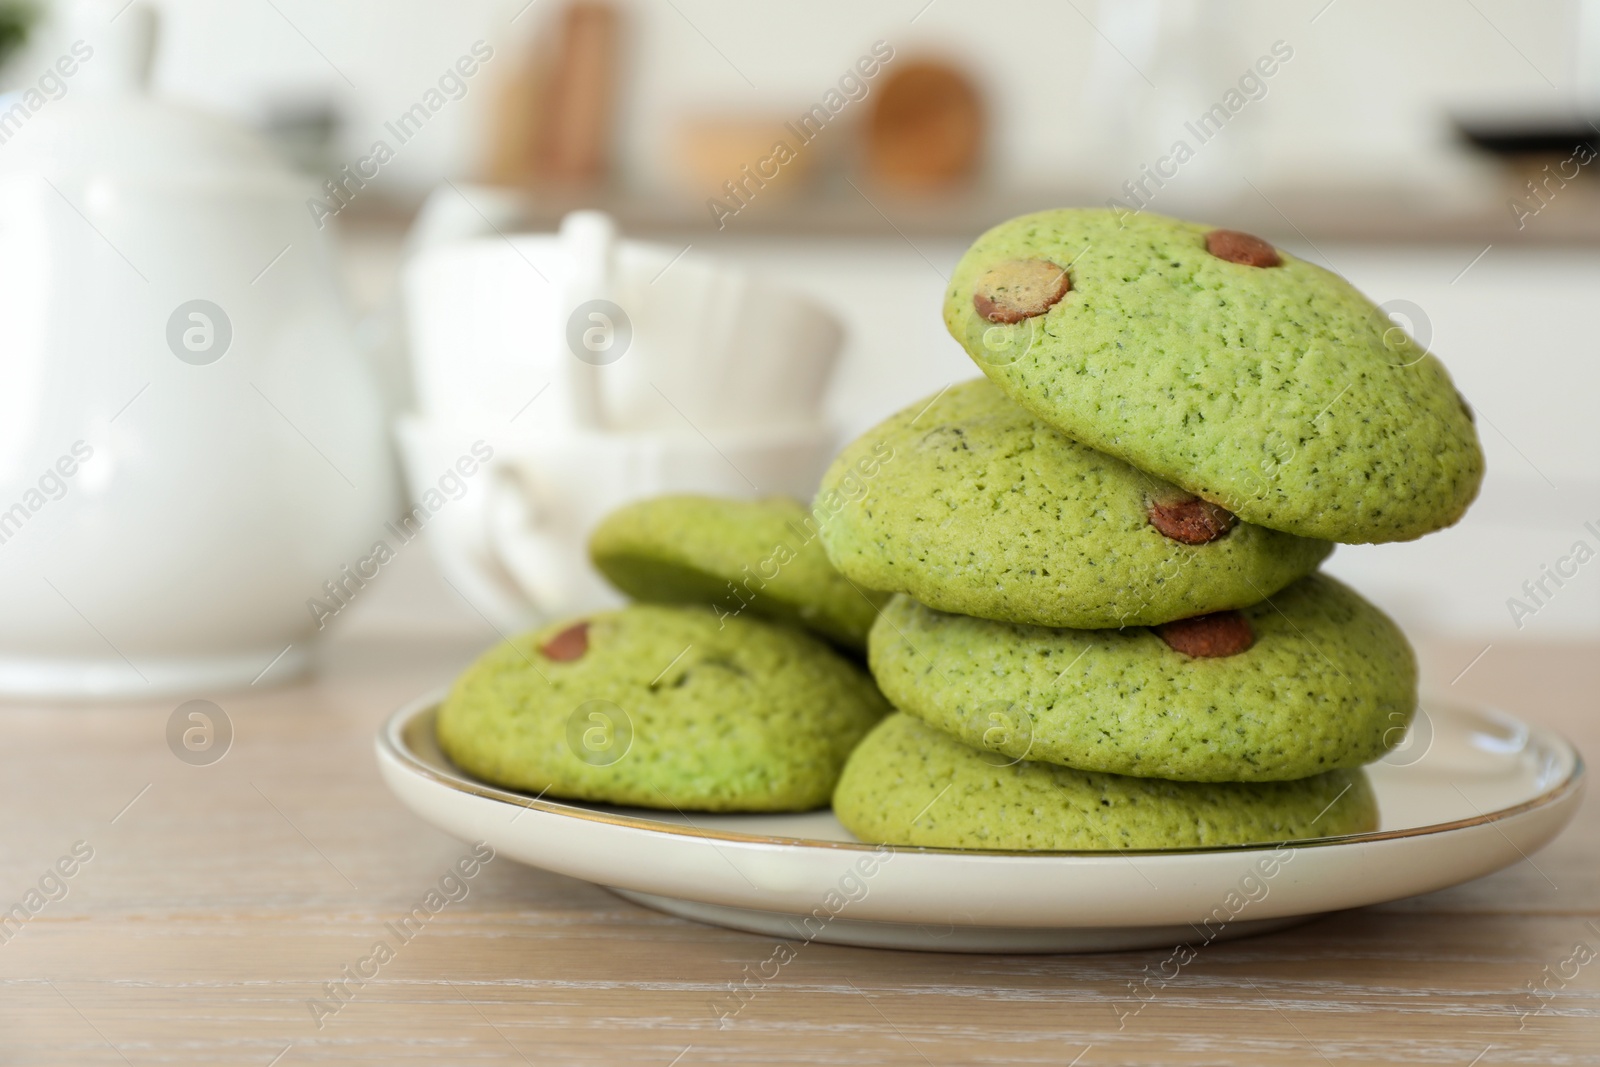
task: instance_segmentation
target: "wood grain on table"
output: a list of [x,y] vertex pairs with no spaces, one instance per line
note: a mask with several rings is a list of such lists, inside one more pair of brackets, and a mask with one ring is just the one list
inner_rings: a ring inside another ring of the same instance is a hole
[[[1044,957],[940,955],[805,945],[730,1018],[718,1023],[731,986],[774,954],[773,939],[693,924],[636,907],[599,888],[497,858],[466,882],[467,896],[445,907],[379,964],[374,946],[471,849],[405,811],[380,782],[371,752],[375,731],[392,708],[447,680],[475,651],[462,643],[419,641],[397,647],[349,641],[329,648],[317,680],[275,690],[216,695],[236,730],[230,752],[211,766],[184,765],[164,738],[175,701],[75,709],[13,704],[0,709],[0,908],[43,886],[48,902],[26,923],[0,929],[0,1060],[8,1064],[540,1064],[1040,1064],[1403,1063],[1461,1065],[1600,1063],[1600,963],[1575,947],[1600,952],[1600,830],[1591,793],[1572,827],[1531,861],[1452,891],[1332,916],[1277,934],[1208,946],[1172,979],[1154,978],[1171,951]],[[1426,690],[1497,706],[1565,733],[1585,751],[1600,752],[1600,656],[1592,645],[1496,645],[1453,684],[1483,643],[1423,647]],[[51,873],[81,840],[93,853],[67,877]]]

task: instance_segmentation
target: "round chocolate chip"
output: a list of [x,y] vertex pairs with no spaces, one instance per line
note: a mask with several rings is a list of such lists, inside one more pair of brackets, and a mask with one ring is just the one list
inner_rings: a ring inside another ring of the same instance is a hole
[[1219,658],[1239,654],[1249,649],[1254,643],[1253,631],[1247,618],[1239,612],[1230,610],[1192,617],[1171,622],[1155,627],[1156,632],[1167,645],[1182,654],[1196,658]]
[[588,650],[588,632],[590,624],[585,620],[567,627],[539,646],[540,654],[555,662],[571,662],[580,659]]
[[974,306],[980,316],[993,323],[1012,324],[1043,314],[1071,290],[1070,280],[1065,270],[1046,260],[1011,260],[993,266],[980,278],[973,297]]
[[1148,506],[1148,521],[1163,535],[1172,540],[1189,545],[1204,544],[1221,537],[1232,528],[1236,520],[1233,514],[1220,506],[1200,498],[1186,497],[1151,501]]
[[1206,234],[1206,246],[1209,253],[1218,258],[1234,263],[1248,266],[1265,268],[1281,265],[1281,259],[1272,245],[1252,235],[1237,231],[1218,229]]

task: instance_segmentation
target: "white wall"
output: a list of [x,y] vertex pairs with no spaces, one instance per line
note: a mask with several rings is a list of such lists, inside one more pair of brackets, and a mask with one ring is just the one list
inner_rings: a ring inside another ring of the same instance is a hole
[[[1560,101],[1573,85],[1574,4],[1557,0],[1326,0],[1079,0],[1075,5],[1021,0],[825,0],[785,5],[715,0],[617,0],[629,15],[620,153],[633,183],[658,183],[674,126],[686,112],[789,112],[815,101],[874,39],[886,39],[903,55],[922,50],[958,55],[986,87],[995,119],[993,171],[1003,182],[1052,187],[1074,178],[1117,178],[1167,144],[1180,119],[1222,92],[1276,39],[1288,42],[1296,54],[1235,124],[1228,150],[1266,174],[1330,176],[1427,172],[1445,138],[1439,107],[1460,102]],[[268,98],[327,93],[347,109],[346,154],[360,151],[477,38],[488,40],[499,53],[487,74],[502,77],[557,8],[554,0],[431,0],[277,0],[247,3],[210,0],[156,0],[169,24],[157,80],[165,90],[221,108],[254,115]],[[466,174],[478,152],[492,85],[475,83],[467,99],[451,107],[384,172],[396,189],[426,189],[442,175]],[[1167,30],[1153,41],[1139,29],[1147,13],[1160,13]]]

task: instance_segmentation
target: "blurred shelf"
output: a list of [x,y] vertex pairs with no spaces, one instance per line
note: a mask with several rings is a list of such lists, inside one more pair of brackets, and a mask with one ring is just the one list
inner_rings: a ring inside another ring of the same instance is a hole
[[[1542,206],[1523,183],[1543,177],[1538,165],[1526,164],[1522,169],[1508,168],[1503,179],[1474,189],[1383,186],[1313,188],[1264,185],[1232,198],[1157,198],[1148,205],[1155,212],[1204,220],[1266,235],[1389,243],[1497,242],[1575,245],[1600,244],[1600,181],[1584,173],[1549,192]],[[1106,206],[1105,187],[1025,190],[980,187],[934,196],[912,196],[849,183],[800,195],[752,199],[746,207],[718,223],[705,203],[680,194],[600,190],[561,194],[545,192],[528,194],[524,229],[553,231],[566,211],[592,207],[613,214],[623,232],[639,237],[664,236],[710,239],[758,237],[944,238],[966,240],[1005,219],[1028,212],[1063,206]],[[355,226],[403,223],[415,211],[417,200],[369,195],[353,205],[340,222]],[[1520,194],[1527,213],[1519,219],[1511,204]]]

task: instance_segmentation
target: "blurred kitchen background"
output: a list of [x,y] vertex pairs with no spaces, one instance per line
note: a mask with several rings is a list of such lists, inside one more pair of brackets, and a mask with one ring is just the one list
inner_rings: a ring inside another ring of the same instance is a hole
[[[1581,566],[1534,601],[1526,589],[1581,541],[1600,551],[1600,356],[1589,314],[1600,286],[1600,183],[1594,176],[1600,117],[1600,3],[1595,0],[1068,0],[910,0],[751,5],[727,0],[232,0],[161,0],[152,92],[227,116],[258,131],[321,186],[306,209],[333,242],[340,281],[389,413],[422,438],[445,421],[460,429],[435,462],[413,441],[405,497],[415,501],[471,440],[485,439],[507,463],[528,437],[559,437],[583,391],[509,397],[494,417],[440,401],[439,367],[521,359],[472,320],[550,284],[541,246],[518,243],[518,232],[554,233],[572,209],[601,210],[661,280],[721,263],[807,297],[843,325],[838,366],[822,384],[819,456],[901,406],[977,372],[939,320],[944,278],[970,239],[1002,218],[1047,206],[1122,204],[1253,231],[1348,277],[1444,359],[1476,412],[1491,469],[1480,501],[1459,527],[1413,544],[1339,549],[1330,564],[1421,636],[1557,641],[1600,637],[1600,566]],[[330,624],[353,634],[506,625],[512,611],[440,566],[441,545],[398,553]],[[615,433],[656,425],[734,456],[751,426],[696,414],[684,396],[657,387]],[[68,44],[47,16],[22,40],[27,7],[11,4],[0,24],[7,88],[26,89]],[[500,268],[450,259],[450,244],[500,248]],[[605,218],[585,214],[573,227],[606,244]],[[496,563],[536,587],[538,564]],[[465,477],[467,500],[488,492],[489,480]],[[736,469],[735,491],[770,489]],[[819,330],[799,312],[783,329]]]

